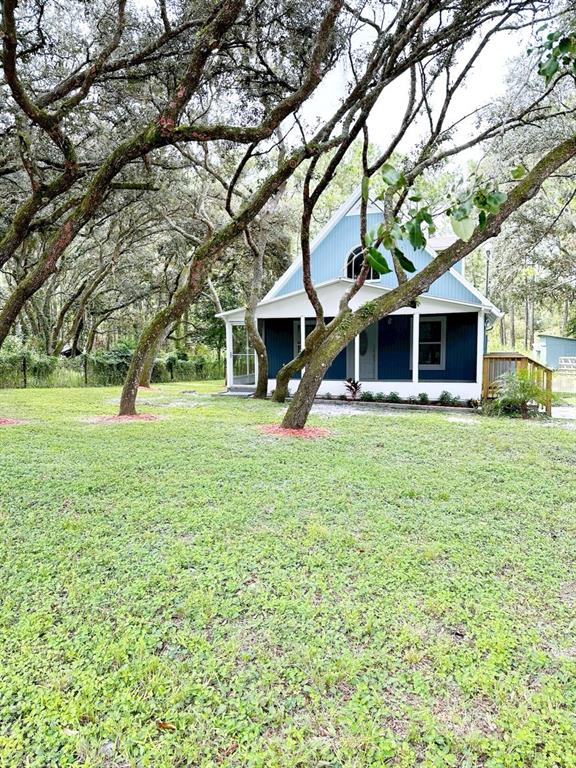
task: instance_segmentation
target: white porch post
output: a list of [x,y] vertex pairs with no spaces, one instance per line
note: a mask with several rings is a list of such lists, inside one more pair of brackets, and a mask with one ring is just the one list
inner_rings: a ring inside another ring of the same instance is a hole
[[412,316],[412,381],[417,384],[419,380],[419,324],[420,316],[418,310],[415,310]]
[[227,387],[231,387],[233,384],[233,368],[232,364],[233,356],[233,343],[232,324],[226,321],[225,325],[226,335],[226,383]]
[[360,333],[354,337],[354,379],[359,382],[360,379]]
[[[306,330],[306,319],[303,315],[300,318],[300,349],[301,351],[305,348]],[[301,373],[302,376],[305,371],[305,367],[303,367]]]
[[480,310],[478,313],[477,340],[477,361],[476,384],[482,385],[483,375],[484,339],[485,334],[484,315],[484,311]]

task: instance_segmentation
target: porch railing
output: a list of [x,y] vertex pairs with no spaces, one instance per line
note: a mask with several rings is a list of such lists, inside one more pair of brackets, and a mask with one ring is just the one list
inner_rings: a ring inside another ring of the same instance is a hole
[[551,417],[552,393],[552,369],[520,353],[512,352],[494,353],[484,354],[483,366],[482,399],[489,399],[497,396],[500,377],[509,372],[515,373],[522,370],[527,371],[531,379],[542,389],[546,391],[545,410],[547,415]]

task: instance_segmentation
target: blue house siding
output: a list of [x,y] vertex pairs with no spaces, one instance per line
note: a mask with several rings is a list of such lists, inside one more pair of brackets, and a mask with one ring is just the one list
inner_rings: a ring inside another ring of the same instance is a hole
[[542,349],[541,360],[546,366],[553,368],[557,368],[559,364],[559,357],[571,357],[576,356],[576,339],[549,335],[540,335],[539,337]]
[[385,381],[403,381],[412,379],[412,374],[410,369],[411,359],[411,337],[412,319],[410,315],[391,315],[380,320],[378,324],[378,379]]
[[282,318],[280,319],[267,319],[263,321],[264,327],[264,337],[268,355],[269,377],[274,378],[282,366],[294,358],[294,319]]
[[[349,253],[360,244],[359,235],[359,215],[348,215],[339,221],[312,252],[311,259],[312,280],[316,284],[346,276],[345,265]],[[465,302],[471,304],[481,304],[480,299],[474,294],[453,275],[447,272],[431,285],[428,294],[433,297]],[[415,251],[409,243],[402,243],[402,249],[406,256],[412,260],[418,271],[431,262],[432,257],[427,251],[421,250]],[[273,296],[282,296],[302,289],[302,270],[300,266],[284,285]],[[396,274],[392,272],[381,276],[375,284],[391,289],[397,286]],[[373,213],[368,215],[368,229],[375,231],[382,220],[381,214]],[[385,256],[386,251],[381,249]]]
[[446,315],[446,357],[444,370],[419,370],[419,381],[438,381],[471,382],[476,381],[477,326],[478,316],[476,312]]
[[[477,322],[478,316],[475,312],[440,315],[446,317],[446,349],[444,370],[419,370],[419,379],[422,383],[431,381],[476,382]],[[412,380],[411,359],[412,315],[391,315],[378,321],[378,381],[408,381]],[[294,357],[294,322],[299,333],[298,319],[293,318],[267,319],[263,321],[265,340],[268,353],[270,378],[274,378],[282,366]],[[323,379],[343,381],[347,378],[347,355],[345,347],[337,356]]]
[[[294,358],[294,322],[297,321],[297,332],[300,333],[299,318],[282,318],[280,319],[268,319],[261,321],[268,355],[269,377],[274,378],[282,366]],[[343,380],[347,378],[346,369],[346,350],[344,349],[337,356],[327,371],[324,380]],[[296,374],[293,378],[300,378],[300,374]],[[331,318],[325,318],[328,323]]]

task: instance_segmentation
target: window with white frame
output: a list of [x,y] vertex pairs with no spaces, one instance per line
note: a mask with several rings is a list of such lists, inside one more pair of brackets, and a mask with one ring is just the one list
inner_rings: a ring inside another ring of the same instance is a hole
[[[352,250],[347,259],[346,266],[346,278],[354,279],[358,277],[364,263],[364,250],[361,245]],[[374,269],[370,267],[367,276],[367,280],[377,280],[381,277]]]
[[424,370],[444,370],[446,357],[446,316],[421,316],[419,328],[419,369]]

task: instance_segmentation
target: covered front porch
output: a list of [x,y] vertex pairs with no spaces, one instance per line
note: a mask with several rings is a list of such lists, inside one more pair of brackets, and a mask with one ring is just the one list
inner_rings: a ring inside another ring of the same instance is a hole
[[[431,399],[437,398],[444,389],[463,399],[479,398],[481,394],[485,328],[484,311],[425,313],[417,309],[399,311],[369,326],[341,351],[326,372],[319,394],[344,395],[346,379],[352,378],[361,382],[364,389],[375,393],[395,391],[403,398],[414,397],[425,391]],[[280,368],[298,354],[315,323],[315,318],[303,316],[286,318],[259,318],[259,327],[268,352],[270,390],[274,388],[274,380]],[[227,386],[231,389],[248,389],[256,384],[258,360],[251,347],[242,320],[229,320],[227,324]],[[300,377],[298,373],[289,387],[294,391]]]
[[[470,302],[422,294],[416,307],[404,307],[370,325],[339,353],[326,372],[319,393],[337,396],[345,393],[346,379],[351,378],[361,382],[364,391],[387,393],[396,392],[403,398],[415,397],[424,391],[433,400],[446,390],[463,400],[480,399],[482,386],[482,363],[485,346],[485,327],[501,313],[480,296],[471,296]],[[259,329],[267,347],[269,368],[269,391],[274,389],[276,376],[281,367],[297,355],[315,324],[314,311],[304,289],[292,293],[262,300],[257,307]],[[249,390],[256,383],[258,363],[244,330],[244,308],[236,308],[220,315],[226,324],[228,388]],[[328,322],[337,313],[343,292],[350,288],[351,280],[341,278],[316,286]],[[351,300],[350,307],[354,310],[382,296],[389,290],[367,282]],[[300,377],[300,373],[291,381],[290,390],[296,390]]]

